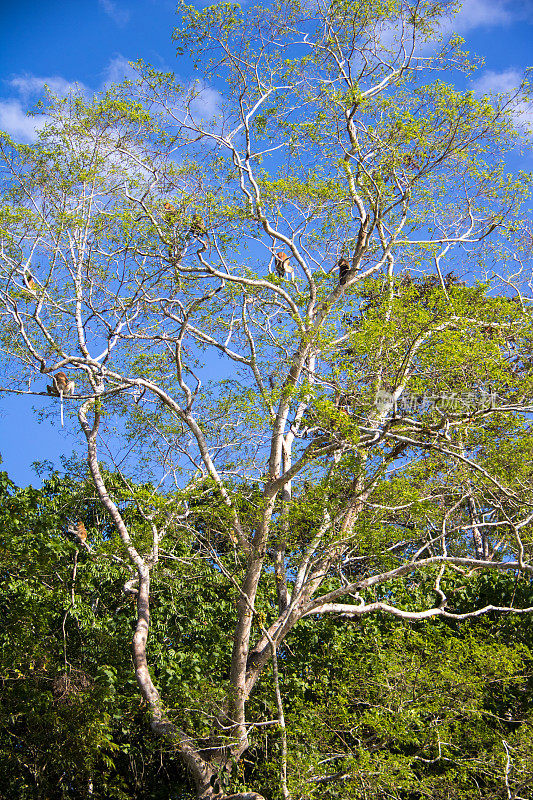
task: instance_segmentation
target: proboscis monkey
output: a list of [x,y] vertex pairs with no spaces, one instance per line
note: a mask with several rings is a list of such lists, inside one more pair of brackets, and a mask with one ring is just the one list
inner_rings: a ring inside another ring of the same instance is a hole
[[277,273],[279,277],[287,279],[292,281],[294,277],[294,268],[290,265],[289,260],[290,257],[283,251],[279,251],[274,254],[275,260],[275,268]]
[[190,234],[196,237],[206,236],[207,232],[207,229],[204,221],[202,217],[198,214],[194,214],[192,218],[190,229]]
[[36,288],[36,283],[31,273],[29,272],[25,272],[23,277],[26,288],[31,294],[35,294]]
[[346,281],[347,275],[350,269],[349,262],[342,256],[337,263],[339,270],[339,284],[344,285]]
[[76,534],[80,540],[81,542],[85,542],[87,537],[87,532],[83,522],[79,519],[77,522],[77,529]]
[[61,400],[61,423],[64,427],[63,400],[63,396],[68,396],[73,394],[75,389],[75,384],[73,381],[69,381],[65,373],[61,371],[54,375],[52,385],[47,385],[47,393],[54,396],[59,396]]

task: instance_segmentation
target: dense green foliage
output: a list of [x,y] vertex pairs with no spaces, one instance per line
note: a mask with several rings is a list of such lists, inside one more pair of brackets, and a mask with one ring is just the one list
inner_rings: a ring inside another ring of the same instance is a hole
[[[339,620],[302,621],[279,652],[294,796],[302,798],[436,800],[507,798],[504,777],[508,751],[513,759],[508,781],[518,796],[526,797],[533,780],[531,761],[533,622],[529,617],[500,616],[457,622],[404,623],[382,615],[347,624]],[[166,800],[190,797],[187,777],[168,743],[146,733],[146,712],[131,671],[130,642],[135,616],[132,600],[120,594],[126,567],[106,556],[113,535],[101,518],[96,529],[94,496],[86,484],[52,474],[41,489],[17,489],[2,473],[0,525],[1,613],[5,623],[1,633],[0,796],[35,800],[94,797],[101,798]],[[219,623],[234,616],[235,598],[204,560],[204,565],[181,532],[154,578],[151,655],[157,682],[165,696],[169,711],[207,734],[205,696],[216,697],[225,680],[231,641],[230,629]],[[258,786],[268,797],[277,798],[279,733],[264,724],[276,714],[268,675],[251,699],[251,713],[258,723],[238,781]],[[457,608],[497,601],[525,606],[531,603],[533,591],[528,582],[513,575],[482,575],[456,598]],[[388,586],[389,600],[414,609],[434,586],[416,574],[409,583]],[[62,520],[75,509],[84,518],[92,545],[98,544],[98,557],[79,550],[64,530]],[[324,782],[324,774],[343,778]]]

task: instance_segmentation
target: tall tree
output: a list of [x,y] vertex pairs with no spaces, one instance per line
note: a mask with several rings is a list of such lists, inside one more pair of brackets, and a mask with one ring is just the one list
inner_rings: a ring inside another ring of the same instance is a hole
[[[527,292],[531,237],[523,212],[532,176],[508,174],[504,158],[518,143],[515,115],[523,94],[510,99],[479,98],[443,82],[441,72],[471,69],[458,39],[439,40],[439,28],[448,3],[371,2],[284,5],[241,12],[237,5],[185,10],[176,40],[204,69],[201,80],[182,88],[169,76],[139,64],[139,79],[85,105],[79,97],[50,103],[50,123],[34,148],[2,141],[4,197],[1,213],[1,299],[7,387],[66,370],[76,384],[73,395],[50,382],[51,401],[76,410],[94,485],[137,574],[126,586],[138,601],[133,650],[138,687],[151,709],[153,730],[173,740],[201,798],[259,799],[239,783],[238,766],[254,734],[254,720],[247,717],[250,695],[268,663],[272,666],[280,738],[280,794],[290,798],[285,718],[277,651],[300,620],[332,614],[349,620],[384,611],[406,620],[464,618],[493,611],[533,609],[493,603],[458,610],[454,597],[458,573],[466,583],[480,570],[530,574],[531,322]],[[234,626],[227,674],[199,704],[199,722],[166,712],[147,660],[151,573],[161,557],[161,541],[182,531],[197,537],[191,552],[223,577],[237,610],[220,621]],[[168,492],[134,492],[144,525],[130,524],[121,505],[121,493],[106,483],[97,448],[123,475],[124,491],[139,474],[155,475]],[[421,573],[433,577],[433,598],[413,611],[387,589],[401,579],[409,588]],[[214,498],[211,513],[191,502],[200,490]]]

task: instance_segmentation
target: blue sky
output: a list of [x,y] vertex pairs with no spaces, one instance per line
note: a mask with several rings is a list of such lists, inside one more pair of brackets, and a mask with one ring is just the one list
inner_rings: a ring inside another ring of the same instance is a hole
[[[183,82],[189,78],[189,64],[177,61],[171,35],[177,20],[174,0],[16,0],[0,0],[0,129],[7,131],[16,141],[33,142],[39,118],[28,118],[25,113],[37,102],[45,83],[61,95],[76,83],[88,94],[124,77],[128,72],[128,61],[140,58],[158,68],[176,71]],[[452,27],[465,38],[470,52],[484,57],[485,63],[473,79],[472,87],[484,91],[509,91],[518,84],[526,68],[533,64],[533,0],[467,0]],[[49,458],[59,467],[59,454],[70,455],[75,440],[69,440],[68,423],[63,431],[59,426],[59,412],[54,423],[46,421],[39,424],[31,407],[44,407],[49,402],[38,398],[0,398],[0,451],[4,469],[21,485],[39,482],[31,468],[32,462]],[[520,165],[527,170],[533,169],[533,157]]]
[[142,58],[160,69],[176,69],[175,48],[170,37],[176,22],[175,3],[170,0],[140,0],[133,2],[106,0],[48,0],[44,2],[0,0],[0,124],[0,128],[9,132],[16,139],[30,141],[33,133],[33,123],[25,118],[25,110],[35,102],[44,82],[61,95],[73,84],[79,84],[90,92],[104,88],[106,83],[122,79],[128,71],[128,61]]

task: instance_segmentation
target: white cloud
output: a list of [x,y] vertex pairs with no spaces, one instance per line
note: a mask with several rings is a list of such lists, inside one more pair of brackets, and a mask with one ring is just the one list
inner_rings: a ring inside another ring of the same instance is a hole
[[517,12],[516,3],[514,7],[506,0],[465,0],[461,9],[457,15],[453,18],[449,27],[459,33],[464,33],[475,28],[482,27],[491,27],[505,25],[509,24],[517,18],[516,10]]
[[515,112],[515,119],[517,124],[525,129],[533,137],[533,103],[524,102]]
[[112,59],[104,70],[104,87],[106,88],[115,83],[118,83],[125,79],[135,80],[137,76],[136,72],[131,66],[127,59],[123,56],[119,54]]
[[483,93],[510,93],[518,88],[522,79],[522,75],[516,70],[510,69],[505,71],[499,72],[488,70],[474,83],[474,88],[476,92]]
[[113,0],[98,0],[100,6],[106,15],[108,15],[118,26],[123,27],[128,23],[130,16],[129,11],[119,8]]
[[59,96],[66,96],[73,92],[78,92],[84,94],[88,94],[88,88],[83,84],[78,82],[74,83],[70,82],[59,76],[54,76],[40,77],[26,73],[21,75],[17,75],[6,81],[8,85],[12,86],[23,99],[27,101],[30,97],[42,94],[45,83],[50,88],[53,93]]
[[[522,82],[523,78],[523,74],[513,69],[509,69],[501,72],[487,70],[474,84],[474,89],[477,93],[484,94],[503,94],[511,97],[516,93]],[[513,103],[512,112],[516,124],[521,127],[528,129],[529,131],[533,130],[533,103],[526,98],[519,98]]]
[[37,136],[38,131],[43,127],[47,120],[45,115],[28,116],[19,100],[6,100],[0,102],[0,129],[6,132],[15,140],[20,142],[29,143],[34,142]]
[[[445,15],[438,21],[436,32],[445,38],[455,34],[464,35],[475,28],[486,27],[486,28],[509,25],[519,20],[528,18],[530,15],[524,3],[519,4],[510,0],[464,0],[458,12]],[[398,50],[400,46],[401,28],[387,24],[382,27],[379,33],[379,41],[384,47]],[[416,56],[428,56],[435,52],[437,45],[433,39],[426,41],[422,36],[416,35]]]
[[[47,118],[43,115],[31,118],[25,117],[25,109],[42,95],[45,83],[54,94],[63,97],[72,93],[90,100],[92,90],[83,84],[70,82],[59,76],[39,76],[28,73],[13,76],[5,82],[17,96],[0,100],[0,127],[10,134],[15,140],[27,142],[34,141],[38,130],[42,127]],[[188,88],[191,95],[195,95],[188,105],[188,112],[196,123],[211,121],[222,113],[223,96],[220,92],[200,81],[195,80],[189,84]],[[117,54],[108,64],[101,74],[102,81],[100,89],[104,90],[125,79],[135,80],[138,74],[123,55]],[[186,117],[187,112],[183,106],[178,111]]]
[[71,82],[60,76],[40,76],[29,73],[22,73],[5,80],[4,83],[11,88],[14,97],[0,99],[0,129],[6,132],[17,141],[27,143],[35,141],[37,133],[44,125],[48,118],[45,114],[27,116],[27,109],[38,99],[43,97],[45,84],[51,90],[52,94],[62,97],[72,94],[81,95],[88,99],[91,94],[89,88],[80,82]]
[[197,96],[191,102],[189,107],[191,115],[196,122],[207,121],[211,120],[220,114],[223,100],[222,94],[218,91],[198,81],[189,84],[189,91],[197,93]]

